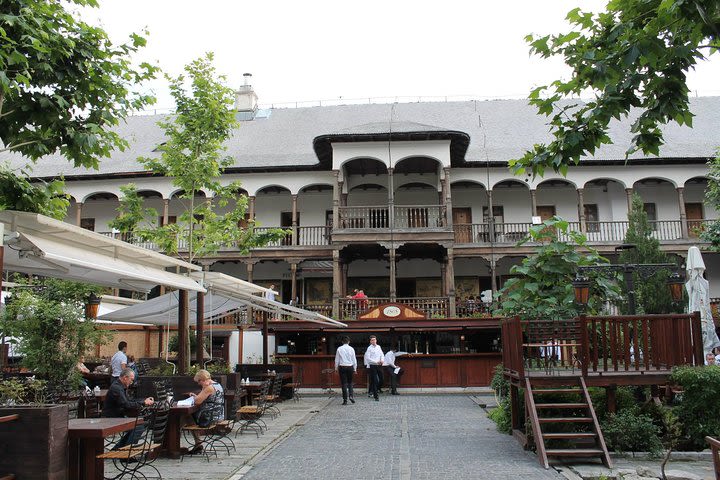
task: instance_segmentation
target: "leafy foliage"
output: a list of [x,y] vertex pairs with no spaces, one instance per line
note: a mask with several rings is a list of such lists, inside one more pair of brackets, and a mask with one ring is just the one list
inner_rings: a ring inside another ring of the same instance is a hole
[[[549,117],[553,140],[548,144],[538,144],[521,158],[510,162],[512,170],[519,175],[529,169],[533,174],[542,176],[546,168],[565,175],[569,165],[577,164],[583,155],[592,155],[600,145],[611,143],[607,128],[611,121],[628,115],[633,108],[640,110],[630,129],[634,136],[628,154],[641,150],[645,155],[657,155],[663,142],[660,126],[673,121],[681,125],[692,126],[686,79],[686,73],[707,55],[715,53],[720,46],[720,3],[715,0],[610,0],[605,12],[594,15],[576,8],[568,13],[567,19],[573,26],[569,33],[539,37],[527,36],[532,52],[544,58],[560,55],[573,72],[568,81],[559,80],[532,90],[528,97],[539,113]],[[584,103],[565,99],[589,94],[595,98]]]
[[490,387],[494,390],[497,397],[507,397],[509,393],[510,385],[508,380],[504,377],[503,372],[503,364],[499,364],[495,366],[493,376],[491,382]]
[[[659,241],[653,237],[653,230],[650,224],[641,199],[638,195],[633,195],[631,209],[628,216],[629,224],[623,243],[635,245],[635,248],[624,250],[619,257],[619,264],[637,264],[635,265],[670,263],[667,255],[661,251]],[[633,273],[633,281],[636,299],[636,314],[682,313],[683,305],[677,305],[673,303],[666,284],[669,276],[672,272],[668,269],[660,269],[648,278],[644,278],[638,272]],[[620,306],[623,313],[629,313],[627,302],[621,302]],[[623,281],[622,287],[624,291],[625,286]]]
[[[262,246],[287,234],[282,228],[256,234],[254,221],[246,222],[247,196],[240,194],[241,189],[239,181],[224,186],[219,181],[224,169],[232,164],[231,157],[222,157],[223,145],[237,125],[232,108],[234,99],[232,90],[223,85],[224,77],[217,75],[212,64],[213,56],[209,53],[204,57],[194,61],[185,67],[187,76],[169,77],[171,93],[177,106],[176,114],[158,123],[164,129],[167,141],[161,148],[160,158],[140,158],[147,170],[172,178],[173,184],[181,190],[180,197],[184,202],[184,209],[175,223],[162,226],[157,225],[157,210],[144,208],[135,186],[131,184],[124,188],[118,216],[109,226],[145,240],[154,241],[166,254],[179,255],[179,250],[187,250],[187,261],[215,253],[224,245],[236,245],[244,255],[252,248]],[[201,198],[200,193],[212,194],[212,200]],[[188,81],[190,92],[185,90]],[[216,213],[226,210],[224,214]]]
[[674,369],[671,377],[671,381],[681,386],[683,390],[682,398],[674,410],[682,425],[684,440],[688,447],[700,450],[705,448],[705,436],[716,436],[720,430],[720,405],[717,401],[717,393],[720,389],[720,366],[702,366],[694,367],[687,366]]
[[75,372],[74,368],[79,358],[91,346],[105,342],[106,334],[98,328],[96,323],[84,321],[84,305],[87,297],[91,292],[99,293],[98,288],[84,284],[53,279],[45,279],[40,281],[26,282],[27,288],[17,287],[13,293],[13,299],[4,311],[0,330],[19,339],[18,350],[23,356],[22,364],[42,378],[54,383],[62,383]]
[[[519,244],[531,241],[539,244],[534,254],[523,259],[522,264],[511,267],[510,274],[517,276],[507,281],[498,294],[500,306],[494,315],[519,316],[523,319],[568,319],[580,314],[580,307],[575,304],[572,282],[576,276],[577,267],[607,263],[607,260],[586,244],[586,238],[579,232],[570,231],[567,222],[557,217],[553,217],[542,224],[531,227],[528,237]],[[617,288],[614,283],[599,276],[591,282],[591,293],[587,308],[588,312],[596,312],[600,309],[605,298],[617,296]],[[560,241],[566,237],[569,241]]]
[[602,426],[602,431],[608,448],[619,452],[630,451],[646,451],[658,456],[663,448],[660,440],[660,429],[649,415],[639,413],[636,409],[627,409],[608,415]]
[[512,432],[512,428],[510,408],[511,406],[509,398],[503,398],[500,402],[497,407],[488,412],[488,416],[492,421],[496,423],[497,430],[502,433],[511,434]]
[[[720,208],[720,150],[718,150],[718,154],[714,159],[709,162],[708,187],[706,193],[706,199],[710,204],[714,205],[716,209]],[[714,251],[720,251],[720,221],[716,220],[706,226],[700,235],[703,240],[711,243],[709,248]]]
[[68,197],[63,192],[64,184],[63,180],[54,180],[48,183],[42,181],[30,183],[26,175],[17,175],[6,168],[0,166],[0,210],[13,210],[38,213],[60,220],[65,217],[69,204]]
[[67,9],[69,5],[97,7],[97,0],[71,0],[67,2],[40,0],[4,0],[0,16],[0,151],[18,152],[33,160],[58,151],[75,165],[96,168],[99,157],[108,156],[114,148],[124,148],[128,142],[112,129],[132,110],[141,109],[153,101],[152,97],[134,92],[137,85],[155,76],[156,68],[146,63],[133,67],[130,57],[146,44],[144,36],[132,34],[128,42],[114,46],[103,29],[86,24],[78,19],[78,14]]

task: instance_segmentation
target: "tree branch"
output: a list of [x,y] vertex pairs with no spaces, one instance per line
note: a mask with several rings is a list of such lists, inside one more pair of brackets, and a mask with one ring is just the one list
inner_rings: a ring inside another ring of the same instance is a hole
[[34,141],[21,142],[21,143],[15,145],[11,145],[5,148],[1,149],[0,148],[0,153],[2,153],[6,151],[10,151],[27,145],[33,144],[39,142],[34,140]]

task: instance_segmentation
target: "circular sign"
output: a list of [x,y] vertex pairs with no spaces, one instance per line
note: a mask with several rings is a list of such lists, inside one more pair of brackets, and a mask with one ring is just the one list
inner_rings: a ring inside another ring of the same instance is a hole
[[401,311],[399,307],[395,306],[388,306],[383,309],[384,316],[385,315],[388,317],[396,317],[400,315]]

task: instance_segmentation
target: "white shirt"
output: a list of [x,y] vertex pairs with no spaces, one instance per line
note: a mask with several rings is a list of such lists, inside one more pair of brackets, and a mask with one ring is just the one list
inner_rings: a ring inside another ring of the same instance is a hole
[[352,366],[356,372],[357,368],[357,363],[356,354],[354,348],[348,344],[344,344],[338,348],[336,352],[335,362],[335,366],[336,370],[339,366]]
[[384,359],[384,364],[385,366],[389,366],[395,368],[397,368],[395,364],[395,353],[391,350],[385,354]]
[[382,365],[384,357],[381,347],[377,344],[373,346],[371,343],[368,347],[364,355],[364,363],[366,367],[370,365]]
[[275,299],[275,294],[273,291],[269,290],[265,292],[265,298],[269,300],[274,301]]
[[122,364],[127,364],[127,358],[126,354],[122,351],[118,350],[113,356],[110,363],[111,367],[111,377],[119,377],[123,369]]

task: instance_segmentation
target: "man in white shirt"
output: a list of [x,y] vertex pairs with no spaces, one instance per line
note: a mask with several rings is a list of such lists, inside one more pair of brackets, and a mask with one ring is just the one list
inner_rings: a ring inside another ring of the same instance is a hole
[[[391,347],[385,355],[384,358],[384,367],[387,371],[389,375],[391,383],[391,395],[400,395],[397,391],[399,372],[400,368],[396,366],[395,361],[396,355],[393,347]],[[398,369],[398,373],[394,372]]]
[[126,354],[127,346],[127,342],[121,341],[118,345],[118,350],[113,356],[110,363],[111,371],[112,383],[118,380],[122,372],[127,366],[127,362],[128,362]]
[[275,299],[275,285],[273,284],[271,284],[269,288],[265,293],[265,298],[269,300],[274,301]]
[[349,346],[349,337],[346,336],[342,338],[343,345],[338,348],[336,352],[335,363],[335,369],[340,375],[341,384],[343,399],[343,405],[347,405],[348,397],[351,403],[355,404],[353,388],[353,375],[357,369],[357,360],[355,350]]
[[378,389],[379,377],[382,373],[381,369],[384,361],[384,355],[381,348],[377,343],[376,336],[372,335],[370,337],[370,343],[364,355],[364,364],[369,370],[369,378],[370,394],[374,397],[375,401],[379,401]]

